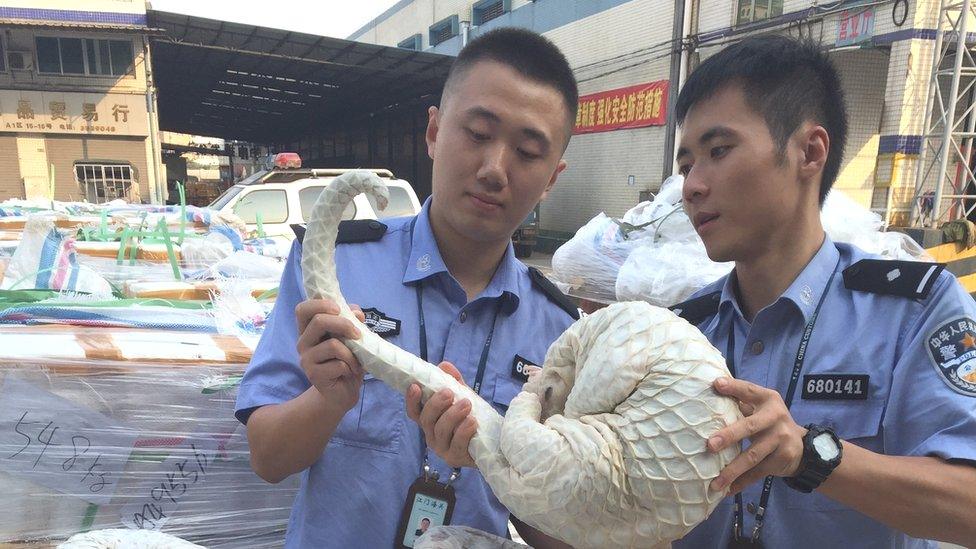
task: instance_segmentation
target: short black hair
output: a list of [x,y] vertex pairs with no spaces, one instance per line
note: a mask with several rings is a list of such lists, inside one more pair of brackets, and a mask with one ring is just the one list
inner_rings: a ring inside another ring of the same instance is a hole
[[690,76],[680,92],[676,106],[677,118],[680,124],[694,105],[706,99],[727,85],[736,84],[742,85],[748,105],[762,116],[778,148],[778,154],[782,154],[789,138],[804,121],[811,120],[822,126],[829,136],[829,150],[822,176],[819,200],[823,203],[839,173],[847,136],[848,123],[844,96],[837,70],[825,51],[812,41],[795,39],[779,35],[764,35],[746,38],[726,48],[705,60]]
[[553,87],[562,97],[569,115],[570,124],[575,123],[578,104],[578,86],[573,72],[563,53],[548,39],[534,32],[522,28],[512,27],[501,27],[481,35],[469,42],[461,51],[452,65],[444,87],[444,95],[448,95],[448,90],[475,64],[481,61],[493,61],[510,67],[520,74],[533,81]]

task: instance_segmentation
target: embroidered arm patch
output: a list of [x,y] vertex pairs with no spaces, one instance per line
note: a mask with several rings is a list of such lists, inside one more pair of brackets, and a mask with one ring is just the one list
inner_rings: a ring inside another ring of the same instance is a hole
[[955,391],[967,396],[976,397],[976,321],[967,317],[962,317],[943,324],[932,332],[927,338],[926,343],[932,363],[945,382]]

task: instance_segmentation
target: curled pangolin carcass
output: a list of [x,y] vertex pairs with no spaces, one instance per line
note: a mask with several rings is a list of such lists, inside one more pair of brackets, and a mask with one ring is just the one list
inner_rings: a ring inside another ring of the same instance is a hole
[[479,426],[468,450],[497,497],[521,520],[576,547],[650,547],[679,539],[709,515],[724,494],[708,490],[709,483],[739,452],[738,446],[715,454],[706,451],[705,442],[710,435],[741,417],[734,400],[716,395],[710,386],[715,378],[729,375],[721,355],[697,329],[667,310],[641,302],[614,304],[575,323],[549,348],[541,374],[535,376],[513,400],[504,418],[488,403],[440,369],[378,337],[354,317],[339,290],[334,263],[334,244],[342,211],[356,194],[371,193],[383,208],[388,196],[382,180],[371,172],[357,171],[338,176],[322,193],[314,207],[304,240],[302,266],[307,297],[332,299],[361,332],[361,338],[343,340],[368,372],[404,394],[412,382],[421,385],[425,399],[443,387],[470,401]]

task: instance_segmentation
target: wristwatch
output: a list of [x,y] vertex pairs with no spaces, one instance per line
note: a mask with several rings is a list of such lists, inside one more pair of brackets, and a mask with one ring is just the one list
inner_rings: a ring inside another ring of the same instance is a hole
[[798,471],[795,476],[784,478],[786,485],[802,493],[809,493],[821,485],[831,473],[841,462],[843,448],[839,439],[831,429],[820,425],[811,424],[806,426],[807,432],[803,439],[803,453]]

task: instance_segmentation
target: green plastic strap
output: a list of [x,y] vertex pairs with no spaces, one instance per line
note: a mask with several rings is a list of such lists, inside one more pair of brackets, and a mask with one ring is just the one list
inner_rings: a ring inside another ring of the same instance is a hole
[[279,289],[280,288],[276,287],[266,291],[259,295],[256,299],[258,301],[262,301],[277,296]]
[[87,507],[85,512],[81,526],[81,532],[87,532],[91,530],[98,512],[99,506],[91,502]]
[[99,229],[98,240],[102,241],[106,241],[110,240],[110,236],[108,233],[108,210],[104,209],[101,212]]
[[180,225],[179,244],[182,245],[184,237],[186,233],[186,198],[184,186],[180,181],[177,181],[177,187],[180,199],[180,210],[181,214],[180,221]]
[[171,266],[174,277],[177,280],[182,280],[182,276],[180,271],[173,244],[165,219],[160,219],[154,232],[153,236],[161,239],[165,246],[167,251],[167,255]]
[[259,211],[255,212],[256,218],[256,224],[257,234],[259,238],[264,238],[265,234],[263,226],[263,218],[262,213]]

